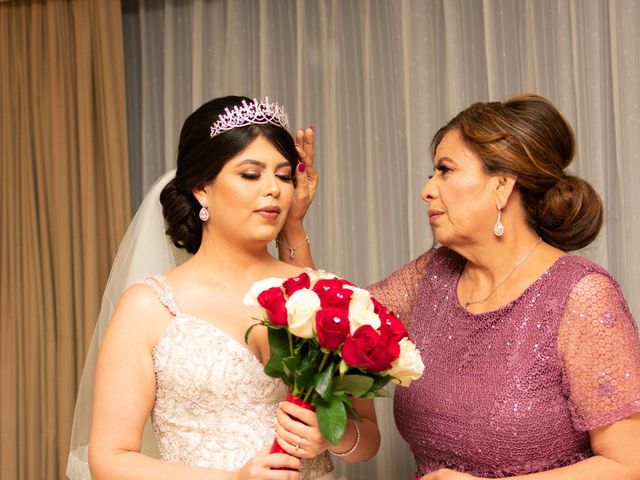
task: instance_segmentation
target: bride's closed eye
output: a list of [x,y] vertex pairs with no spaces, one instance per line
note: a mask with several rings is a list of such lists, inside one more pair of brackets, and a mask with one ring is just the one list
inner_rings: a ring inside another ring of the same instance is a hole
[[261,172],[253,171],[248,171],[246,172],[241,172],[240,175],[242,178],[250,180],[255,180],[259,178],[261,174],[259,173]]

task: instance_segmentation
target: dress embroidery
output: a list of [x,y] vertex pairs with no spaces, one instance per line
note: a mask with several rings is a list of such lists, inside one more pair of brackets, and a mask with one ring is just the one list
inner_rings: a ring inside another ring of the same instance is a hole
[[[156,377],[156,399],[152,413],[152,421],[158,442],[161,458],[172,463],[188,464],[225,470],[237,470],[266,445],[270,445],[274,438],[278,402],[285,400],[286,390],[282,382],[266,375],[260,362],[250,350],[214,325],[199,318],[182,313],[165,277],[159,275],[142,282],[155,290],[160,300],[175,317],[158,340],[152,352]],[[303,460],[302,479],[314,479],[334,470],[327,452],[315,459]]]

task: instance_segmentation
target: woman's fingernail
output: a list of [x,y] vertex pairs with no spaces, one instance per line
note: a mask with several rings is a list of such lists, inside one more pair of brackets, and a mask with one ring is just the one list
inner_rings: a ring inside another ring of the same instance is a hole
[[307,127],[315,131],[315,126],[313,125],[309,125],[311,126]]
[[303,173],[304,172],[306,167],[304,162],[299,162],[297,166],[298,171],[301,173]]

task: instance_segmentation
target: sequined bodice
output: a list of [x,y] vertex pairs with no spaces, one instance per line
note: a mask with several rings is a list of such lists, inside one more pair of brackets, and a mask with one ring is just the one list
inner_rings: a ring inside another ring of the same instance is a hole
[[[153,356],[156,378],[156,399],[152,413],[152,419],[158,442],[161,458],[169,462],[210,467],[222,470],[237,470],[260,450],[273,441],[278,403],[284,400],[286,392],[282,382],[266,375],[260,362],[246,347],[212,324],[201,319],[182,313],[163,276],[156,276],[143,282],[155,290],[161,301],[175,317],[154,346]],[[334,468],[327,454],[305,462],[302,478],[310,479],[320,477]]]
[[[494,312],[471,314],[459,304],[456,288],[465,260],[445,247],[434,251],[410,285],[403,272],[371,288],[382,301],[394,308],[394,299],[385,297],[395,288],[398,309],[404,308],[410,336],[421,351],[425,365],[424,376],[407,388],[396,387],[394,412],[398,429],[414,452],[419,476],[440,468],[449,468],[485,478],[499,478],[547,470],[576,462],[591,455],[588,431],[640,411],[640,347],[636,327],[616,283],[603,269],[583,258],[575,256],[563,256],[517,299]],[[403,299],[412,297],[412,285],[414,302],[409,313]],[[417,270],[414,265],[407,268],[415,274]]]

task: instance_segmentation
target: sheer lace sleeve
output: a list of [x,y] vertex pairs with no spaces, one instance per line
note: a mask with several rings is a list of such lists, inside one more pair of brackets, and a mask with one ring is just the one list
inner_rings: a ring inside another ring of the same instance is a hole
[[558,338],[558,350],[564,365],[565,385],[568,390],[573,421],[576,428],[585,431],[610,424],[640,411],[640,342],[636,325],[616,282],[603,274],[591,274],[582,278],[572,289],[559,327]]
[[434,250],[431,249],[398,269],[382,280],[366,287],[374,297],[388,308],[406,324],[409,321],[415,300],[416,290],[424,274],[426,265],[431,257]]

